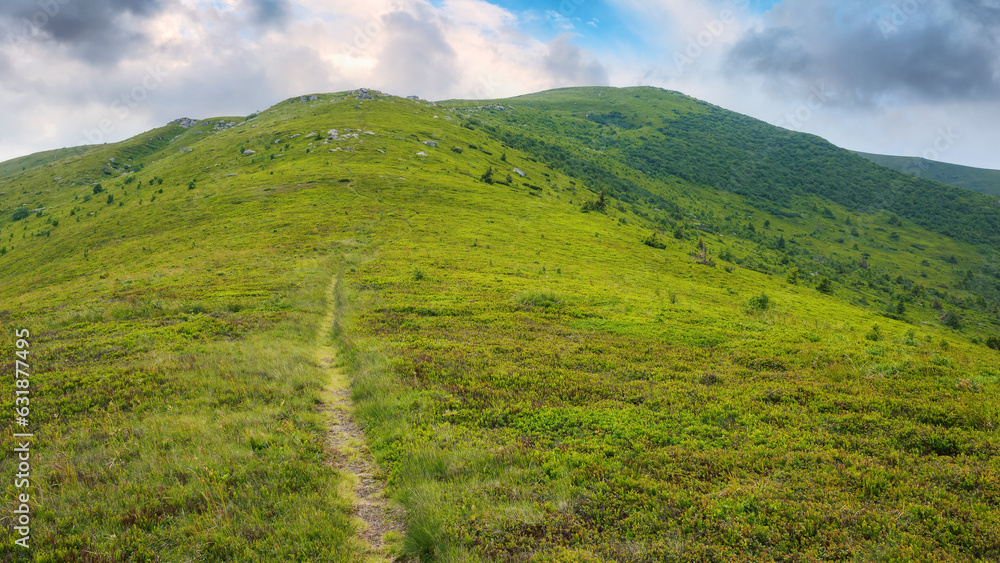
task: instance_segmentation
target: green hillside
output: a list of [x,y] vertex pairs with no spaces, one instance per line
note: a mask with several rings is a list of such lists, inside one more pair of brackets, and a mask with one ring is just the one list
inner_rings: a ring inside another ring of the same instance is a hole
[[958,165],[934,161],[918,157],[905,157],[878,155],[859,152],[855,151],[858,155],[875,163],[908,174],[941,182],[969,190],[989,195],[1000,195],[1000,171]]
[[[999,204],[996,199],[885,169],[812,136],[781,130],[680,94],[653,88],[580,88],[544,92],[507,100],[430,102],[348,92],[289,99],[257,115],[174,123],[122,143],[51,153],[0,165],[0,364],[14,375],[18,350],[30,350],[32,541],[36,561],[579,561],[991,560],[1000,557],[1000,396]],[[359,473],[330,443],[343,408],[354,412],[380,469],[375,473],[405,525],[380,555],[368,547],[350,491]],[[321,350],[337,346],[340,368],[350,376],[352,407],[340,407]],[[5,419],[3,474],[16,474],[14,415]],[[0,533],[3,560],[30,561],[9,524]],[[7,486],[3,520],[16,522],[15,488]],[[10,414],[16,407],[13,375],[0,404]],[[15,329],[31,331],[19,349]]]

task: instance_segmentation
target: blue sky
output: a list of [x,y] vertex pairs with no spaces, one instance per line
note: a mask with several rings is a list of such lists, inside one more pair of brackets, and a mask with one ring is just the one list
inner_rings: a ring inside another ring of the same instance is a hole
[[399,95],[417,94],[427,99],[506,97],[556,87],[596,85],[650,85],[673,89],[780,126],[816,134],[844,147],[869,152],[921,156],[949,162],[1000,169],[1000,44],[1000,0],[554,0],[533,3],[525,0],[157,0],[58,1],[6,0],[0,6],[0,160],[63,146],[120,140],[178,118],[247,114],[300,94],[371,87]]

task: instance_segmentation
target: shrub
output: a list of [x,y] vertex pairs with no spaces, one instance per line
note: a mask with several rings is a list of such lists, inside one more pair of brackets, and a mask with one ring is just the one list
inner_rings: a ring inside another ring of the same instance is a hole
[[653,248],[660,249],[666,248],[666,244],[659,239],[656,231],[653,231],[650,236],[643,240],[644,244]]
[[488,184],[493,184],[493,170],[491,166],[481,175],[480,180]]
[[883,340],[883,335],[878,325],[874,324],[871,331],[867,332],[865,336],[866,339],[875,342]]
[[797,267],[793,267],[787,272],[786,279],[787,283],[793,285],[797,284],[798,279],[799,275],[799,271]]
[[962,320],[960,314],[956,312],[952,311],[946,311],[941,315],[940,319],[942,323],[946,326],[957,330],[962,327]]
[[985,343],[987,347],[1000,351],[1000,338],[993,336],[987,337],[987,338]]
[[114,200],[114,198],[113,194],[108,194],[107,199],[107,204],[112,204]]
[[582,207],[582,212],[588,212],[592,211],[605,212],[607,205],[604,189],[602,188],[598,198],[598,200],[585,202]]
[[515,298],[515,302],[524,306],[548,308],[560,306],[565,303],[565,299],[555,292],[548,290],[531,290],[518,294]]
[[12,215],[13,220],[16,221],[26,218],[30,215],[30,211],[25,207],[20,207],[14,211]]
[[823,277],[817,286],[817,290],[820,292],[828,295],[833,293],[833,286],[831,281],[828,277]]
[[188,185],[188,189],[191,190],[196,189],[196,182],[193,178],[189,183]]
[[104,191],[104,189],[102,185],[98,183],[98,184],[94,185],[93,188],[93,194],[98,194]]
[[745,311],[748,313],[761,313],[771,308],[772,302],[766,294],[762,292],[760,295],[754,296],[749,299],[745,307]]

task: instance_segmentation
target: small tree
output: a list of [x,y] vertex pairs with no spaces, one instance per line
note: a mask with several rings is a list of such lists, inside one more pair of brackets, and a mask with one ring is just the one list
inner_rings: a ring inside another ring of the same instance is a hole
[[93,194],[97,194],[101,193],[105,190],[104,189],[102,185],[98,183],[98,184],[94,185],[93,188]]
[[820,281],[817,286],[817,290],[824,294],[828,294],[828,295],[833,293],[833,286],[831,281],[828,277],[823,277]]
[[714,267],[715,263],[709,256],[709,254],[707,246],[702,239],[698,239],[698,251],[694,256],[696,260],[699,264],[705,265],[710,267]]
[[604,191],[602,187],[598,200],[594,201],[588,201],[583,204],[582,209],[583,212],[595,211],[602,212],[606,212],[607,202]]
[[798,284],[797,283],[799,275],[799,271],[797,267],[792,267],[788,272],[786,276],[786,282],[792,285]]
[[482,181],[488,184],[493,184],[494,180],[493,179],[493,170],[491,166],[481,175],[481,181]]
[[114,198],[113,194],[108,194],[107,199],[107,204],[112,204],[114,200]]
[[941,315],[940,319],[943,324],[948,327],[956,330],[961,329],[962,325],[962,320],[961,316],[957,313],[952,311],[946,311]]

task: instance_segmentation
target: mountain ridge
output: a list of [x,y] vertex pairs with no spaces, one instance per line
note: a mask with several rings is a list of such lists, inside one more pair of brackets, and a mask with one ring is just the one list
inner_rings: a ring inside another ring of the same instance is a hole
[[907,157],[880,155],[853,151],[857,154],[877,164],[891,168],[901,172],[920,177],[926,177],[947,184],[988,195],[1000,195],[1000,171],[982,168],[946,163],[927,159],[920,157]]

